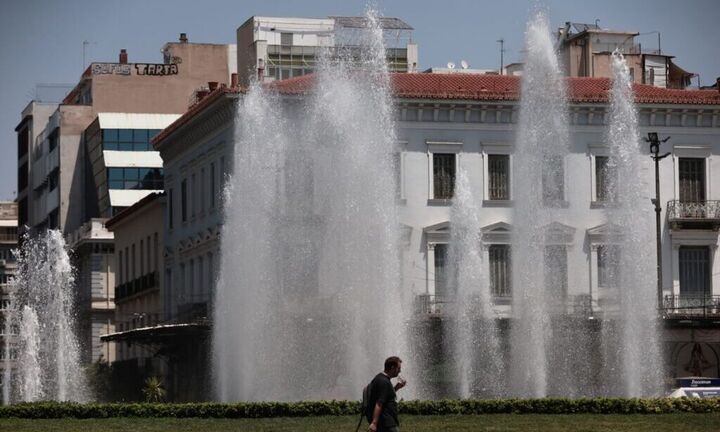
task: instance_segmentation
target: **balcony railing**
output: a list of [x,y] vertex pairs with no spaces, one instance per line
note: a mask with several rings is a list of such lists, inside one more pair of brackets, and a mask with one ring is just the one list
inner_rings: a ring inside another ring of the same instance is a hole
[[152,272],[125,283],[117,286],[115,290],[115,301],[121,300],[125,298],[148,290],[157,287],[159,284],[158,272]]
[[[547,305],[547,314],[552,315],[580,316],[587,317],[592,316],[592,300],[590,295],[586,294],[567,296],[562,302],[552,301]],[[441,316],[447,314],[456,300],[450,296],[442,296],[427,294],[421,294],[416,296],[415,303],[415,311],[419,315]],[[512,304],[512,298],[508,297],[493,297],[493,306]]]
[[663,305],[663,316],[668,319],[720,319],[720,295],[665,295]]
[[693,228],[691,227],[717,229],[720,225],[720,201],[716,200],[693,202],[686,202],[678,200],[673,200],[668,202],[667,206],[668,222],[676,228]]

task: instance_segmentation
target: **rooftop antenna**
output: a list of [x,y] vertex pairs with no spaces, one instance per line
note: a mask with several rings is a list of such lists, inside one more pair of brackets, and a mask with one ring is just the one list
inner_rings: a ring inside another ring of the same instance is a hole
[[86,50],[88,45],[92,44],[96,44],[96,42],[85,40],[84,39],[82,43],[83,47],[83,52],[82,65],[81,74],[85,71],[86,65]]
[[500,38],[500,39],[496,41],[500,44],[500,69],[499,73],[500,75],[504,75],[504,51],[505,53],[504,44],[504,38]]
[[461,66],[463,70],[468,69],[469,65],[466,60],[461,60]]
[[451,70],[455,69],[456,65],[454,64],[456,63],[450,62],[447,63],[447,68]]

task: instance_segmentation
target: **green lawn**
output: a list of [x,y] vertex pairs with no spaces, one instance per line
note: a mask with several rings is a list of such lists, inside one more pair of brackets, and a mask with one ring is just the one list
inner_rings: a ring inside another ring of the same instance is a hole
[[[720,431],[720,414],[611,415],[589,415],[585,414],[563,415],[518,415],[497,414],[472,416],[401,416],[402,432],[459,431],[535,431],[572,432],[607,431],[640,432],[668,432],[672,431],[715,432]],[[357,424],[357,417],[311,417],[307,418],[233,419],[209,419],[141,418],[33,420],[21,419],[0,419],[0,431],[26,432],[53,431],[77,431],[110,432],[128,431],[137,432],[173,431],[182,432],[238,432],[303,432],[354,431]],[[364,423],[360,431],[365,431],[368,425]]]

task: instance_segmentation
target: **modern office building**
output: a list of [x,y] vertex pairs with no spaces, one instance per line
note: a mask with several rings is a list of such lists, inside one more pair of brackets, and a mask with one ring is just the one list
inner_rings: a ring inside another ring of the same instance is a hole
[[[367,26],[367,17],[330,17],[321,19],[289,17],[272,17],[252,16],[237,29],[237,61],[239,78],[242,84],[248,84],[250,77],[258,76],[267,81],[286,79],[312,73],[322,55],[360,57],[362,50],[358,37]],[[398,18],[383,17],[379,18],[387,50],[388,67],[391,72],[412,72],[418,69],[418,48],[412,39],[412,27]]]
[[[12,288],[11,283],[17,268],[17,264],[14,252],[18,244],[17,230],[18,226],[18,204],[14,202],[0,202],[0,376],[4,376],[4,370],[8,365],[12,368],[17,357],[17,352],[14,338],[19,328],[10,324],[8,317],[11,305],[10,293]],[[0,377],[0,392],[4,383]]]
[[114,332],[114,298],[115,280],[114,237],[104,226],[104,221],[152,193],[163,191],[162,159],[149,143],[152,137],[172,122],[212,88],[230,83],[236,71],[235,45],[190,43],[184,33],[179,41],[165,44],[162,63],[132,63],[126,50],[121,50],[116,63],[92,63],[83,73],[81,79],[60,104],[51,105],[31,102],[23,112],[18,128],[18,204],[21,211],[21,232],[32,235],[45,229],[59,229],[66,237],[78,273],[77,284],[84,361],[115,360],[115,348],[100,343],[99,335]]

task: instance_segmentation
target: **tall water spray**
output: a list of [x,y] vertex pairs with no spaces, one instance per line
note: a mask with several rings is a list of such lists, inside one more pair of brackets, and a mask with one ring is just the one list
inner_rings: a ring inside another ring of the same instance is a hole
[[86,382],[80,363],[80,347],[74,328],[77,316],[74,305],[74,276],[62,234],[57,231],[48,231],[37,236],[25,239],[18,258],[18,272],[12,284],[10,321],[12,326],[18,329],[16,368],[6,377],[13,387],[4,395],[5,402],[45,400],[84,401],[88,399]]
[[566,276],[566,270],[551,267],[547,264],[561,261],[562,248],[546,248],[549,225],[561,218],[564,196],[564,158],[569,150],[567,103],[564,83],[552,41],[547,17],[538,12],[528,23],[525,42],[527,51],[522,81],[521,100],[514,162],[515,176],[512,256],[513,280],[513,321],[511,327],[511,362],[510,366],[511,392],[518,396],[542,397],[548,394],[548,378],[549,348],[552,344],[552,329],[550,316],[554,309],[563,303],[566,296],[562,284],[552,282]]
[[483,253],[481,238],[480,208],[475,197],[467,173],[460,166],[457,171],[455,191],[450,220],[451,226],[449,262],[453,263],[451,271],[451,280],[455,290],[455,299],[449,315],[453,324],[446,327],[449,331],[446,337],[452,341],[454,360],[460,397],[496,397],[502,394],[504,387],[504,370],[498,334],[497,321],[492,306],[488,280],[484,270]]
[[237,115],[234,172],[228,187],[222,250],[222,267],[215,304],[214,351],[214,378],[218,399],[227,400],[355,399],[385,358],[396,353],[402,357],[408,352],[405,322],[408,311],[400,292],[398,241],[399,224],[395,210],[395,182],[391,167],[395,138],[382,32],[375,13],[368,13],[369,26],[358,42],[362,47],[361,61],[338,58],[334,50],[321,60],[310,95],[299,101],[274,93],[273,87],[256,83],[240,98]]
[[[651,223],[653,219],[647,191],[652,190],[647,182],[650,159],[643,151],[639,139],[637,114],[633,100],[632,82],[627,65],[622,55],[617,51],[612,55],[613,84],[610,96],[610,114],[608,136],[610,160],[605,195],[615,201],[606,208],[608,222],[618,231],[618,235],[607,241],[614,244],[617,255],[611,261],[617,264],[617,285],[618,312],[616,316],[609,315],[608,325],[603,334],[606,353],[612,351],[612,346],[620,347],[620,352],[615,357],[620,364],[622,381],[621,387],[612,392],[631,397],[658,395],[662,387],[662,368],[659,343],[655,272],[654,239]],[[615,362],[611,357],[609,363]]]

